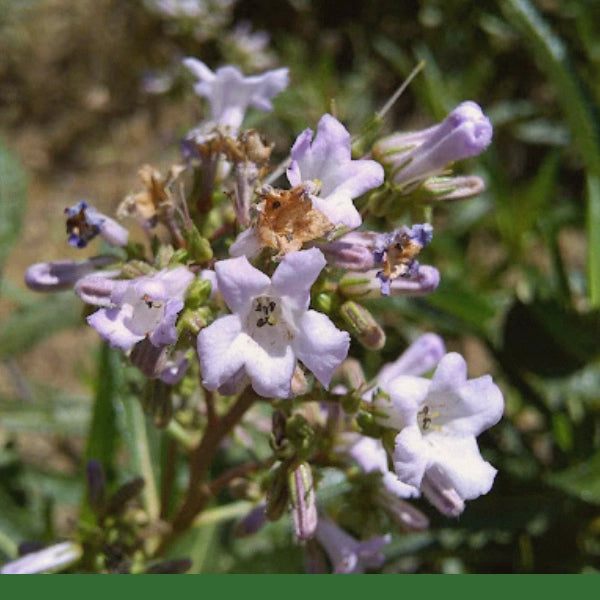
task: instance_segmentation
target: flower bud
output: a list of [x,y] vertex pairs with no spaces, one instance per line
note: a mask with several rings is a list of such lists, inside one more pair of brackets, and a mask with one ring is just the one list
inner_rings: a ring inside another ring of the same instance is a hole
[[209,241],[200,234],[196,227],[193,226],[183,232],[188,245],[187,249],[190,258],[197,263],[203,264],[213,258],[213,253],[212,248]]
[[86,474],[88,485],[89,504],[93,511],[98,511],[103,507],[105,498],[105,475],[101,463],[94,459],[90,459],[86,465]]
[[103,255],[82,261],[75,261],[67,260],[34,264],[28,267],[25,273],[25,282],[28,288],[35,291],[46,292],[63,291],[71,288],[75,282],[86,275],[94,272],[97,268],[117,262],[118,259],[111,256]]
[[256,533],[266,524],[265,508],[265,504],[260,504],[252,509],[248,514],[237,522],[234,527],[234,532],[237,537],[246,537]]
[[383,164],[389,167],[393,182],[404,191],[416,186],[431,176],[441,173],[450,163],[480,154],[491,142],[493,129],[492,124],[475,102],[468,101],[460,104],[438,125],[418,132],[394,134],[378,141],[372,149],[373,156]]
[[266,498],[265,515],[268,520],[273,521],[277,521],[287,510],[289,502],[289,493],[287,479],[287,464],[283,463],[273,471],[270,486],[267,492]]
[[288,474],[288,482],[290,497],[292,515],[296,537],[300,540],[306,540],[314,536],[318,520],[312,473],[309,463],[301,462]]
[[350,333],[365,347],[372,350],[380,350],[385,344],[386,338],[385,333],[367,309],[361,305],[353,301],[347,301],[340,307],[340,313],[343,319],[350,328]]
[[395,495],[388,492],[383,488],[376,491],[374,495],[375,503],[386,512],[396,527],[403,532],[413,532],[422,531],[428,528],[429,524],[429,519],[420,511],[405,501]]
[[67,541],[53,545],[42,550],[30,553],[23,556],[0,567],[0,574],[34,574],[58,572],[75,563],[80,559],[83,553],[82,547],[74,542]]

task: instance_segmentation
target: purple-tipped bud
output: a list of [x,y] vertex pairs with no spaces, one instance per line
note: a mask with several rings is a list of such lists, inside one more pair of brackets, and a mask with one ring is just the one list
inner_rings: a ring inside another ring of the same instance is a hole
[[105,476],[104,471],[100,462],[94,459],[90,459],[86,464],[86,474],[88,485],[88,493],[90,506],[93,510],[98,511],[103,507],[105,498]]
[[466,199],[481,194],[486,188],[484,180],[480,177],[472,175],[473,176],[435,177],[429,178],[424,184],[422,189],[424,194],[426,194],[428,202],[437,202],[449,200],[455,200]]
[[318,520],[312,473],[309,463],[301,462],[289,475],[288,482],[292,515],[296,537],[300,540],[307,540],[314,536]]
[[429,524],[429,519],[420,511],[407,502],[384,489],[380,489],[375,494],[375,503],[387,513],[392,521],[400,531],[411,532],[422,531],[428,528]]
[[98,268],[116,262],[117,258],[108,256],[99,256],[83,261],[75,261],[67,260],[52,262],[34,264],[27,268],[24,279],[28,288],[35,291],[46,292],[61,291],[69,289],[81,278],[91,273]]
[[373,350],[379,350],[385,345],[386,337],[385,333],[382,328],[373,317],[369,310],[357,303],[351,300],[344,303],[340,308],[340,314],[345,322],[350,327],[350,333],[366,348]]
[[267,520],[265,514],[265,504],[260,504],[252,509],[249,513],[238,521],[234,527],[235,535],[239,537],[246,537],[255,534],[265,525]]
[[468,101],[460,104],[439,124],[423,131],[414,133],[392,135],[377,142],[373,148],[373,155],[385,165],[391,168],[391,176],[394,183],[402,188],[414,187],[429,177],[440,173],[451,163],[477,155],[484,151],[491,142],[493,130],[492,124],[475,102]]

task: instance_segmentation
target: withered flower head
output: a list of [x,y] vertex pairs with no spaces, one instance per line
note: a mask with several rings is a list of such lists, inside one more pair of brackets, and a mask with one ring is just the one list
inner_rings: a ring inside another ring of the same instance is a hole
[[334,226],[322,212],[313,207],[310,195],[310,191],[306,185],[299,185],[289,190],[282,190],[266,188],[259,194],[261,201],[258,207],[258,216],[256,229],[259,242],[261,247],[265,246],[278,250],[280,256],[300,249],[304,242],[311,241],[325,236],[333,230]]
[[156,226],[158,222],[162,220],[165,215],[172,212],[174,203],[171,187],[186,167],[179,165],[172,165],[168,171],[166,177],[162,176],[160,172],[150,165],[146,164],[141,167],[139,174],[146,188],[144,191],[130,194],[122,201],[117,211],[118,217],[132,216],[138,220],[142,225],[151,228]]

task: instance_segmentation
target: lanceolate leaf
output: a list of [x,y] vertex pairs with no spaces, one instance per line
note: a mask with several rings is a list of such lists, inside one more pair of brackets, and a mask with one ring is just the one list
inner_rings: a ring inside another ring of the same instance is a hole
[[0,138],[0,271],[5,261],[7,255],[19,234],[26,205],[27,185],[26,176],[17,159],[5,146]]

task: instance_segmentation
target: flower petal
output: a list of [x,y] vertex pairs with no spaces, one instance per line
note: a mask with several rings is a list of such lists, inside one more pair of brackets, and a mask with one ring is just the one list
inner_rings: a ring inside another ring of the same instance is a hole
[[465,500],[470,500],[489,492],[492,486],[497,470],[481,457],[475,437],[471,436],[465,437],[450,437],[437,432],[433,432],[427,436],[427,442],[430,447],[429,454],[431,463],[439,466],[451,481],[458,494]]
[[476,436],[499,421],[503,412],[503,397],[499,388],[493,383],[492,378],[488,375],[467,381],[467,366],[463,357],[457,353],[449,353],[442,358],[432,379],[427,401],[433,407],[440,406],[440,423],[446,432],[455,435],[471,435]]
[[296,358],[290,345],[280,347],[277,352],[270,353],[246,334],[241,334],[245,341],[245,368],[251,380],[251,384],[256,393],[267,398],[286,398],[291,396],[291,383],[296,363]]
[[375,395],[375,406],[378,412],[386,414],[388,418],[378,417],[377,422],[384,426],[399,429],[416,424],[417,414],[423,401],[427,396],[430,383],[428,379],[406,375],[397,377],[387,385],[382,386],[383,390],[389,394],[389,401],[383,397]]
[[318,248],[312,248],[307,250],[299,251],[286,254],[273,275],[271,281],[274,289],[279,297],[288,297],[288,306],[291,301],[297,310],[307,310],[310,300],[310,289],[326,263],[323,253]]
[[403,429],[396,437],[393,458],[394,469],[399,480],[404,483],[413,487],[420,488],[421,482],[426,469],[430,465],[428,447],[423,438],[417,425],[414,425]]
[[309,309],[302,317],[299,323],[299,331],[292,343],[296,355],[324,386],[328,386],[333,374],[347,355],[350,343],[349,333],[337,329],[327,316]]
[[197,348],[200,361],[204,386],[209,390],[213,391],[217,389],[230,379],[244,365],[244,355],[238,339],[241,335],[241,321],[236,315],[227,315],[218,319],[208,326],[200,331],[197,342]]
[[230,309],[235,313],[246,313],[254,297],[264,294],[269,287],[270,283],[269,277],[251,265],[245,256],[219,261],[215,265],[219,290]]
[[419,376],[436,366],[441,359],[445,352],[445,346],[441,337],[432,333],[428,333],[423,335],[413,342],[400,356],[397,360],[392,363],[384,365],[377,377],[378,384],[385,389],[386,385],[397,376],[404,375],[410,375]]
[[135,334],[128,328],[124,324],[124,320],[130,316],[121,309],[111,308],[113,309],[101,309],[87,317],[87,322],[98,331],[99,335],[114,348],[118,348],[124,351],[128,350],[136,343],[142,340],[145,336]]

